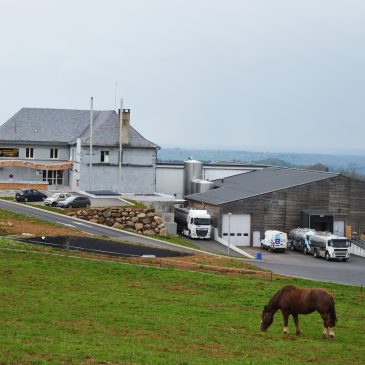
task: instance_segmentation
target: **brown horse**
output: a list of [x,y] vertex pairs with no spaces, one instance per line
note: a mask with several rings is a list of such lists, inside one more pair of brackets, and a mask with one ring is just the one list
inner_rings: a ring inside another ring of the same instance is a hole
[[303,289],[290,285],[285,286],[276,293],[265,307],[262,313],[262,319],[260,329],[264,331],[272,324],[274,314],[280,309],[283,315],[284,321],[284,326],[283,330],[284,334],[288,334],[288,319],[289,315],[292,315],[296,326],[296,335],[301,335],[301,331],[299,325],[298,314],[308,314],[318,310],[324,322],[324,328],[322,338],[334,339],[335,335],[333,329],[336,324],[336,315],[333,296],[329,292],[321,288]]

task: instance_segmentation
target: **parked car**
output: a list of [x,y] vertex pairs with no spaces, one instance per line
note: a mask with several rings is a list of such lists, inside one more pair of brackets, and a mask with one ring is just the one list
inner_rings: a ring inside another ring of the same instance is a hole
[[61,193],[56,193],[49,197],[44,201],[44,205],[49,206],[55,207],[58,206],[58,203],[65,200],[66,199],[73,196],[71,193],[67,193],[59,192]]
[[91,206],[91,202],[89,198],[88,197],[80,196],[71,196],[73,197],[69,197],[64,200],[59,202],[58,205],[59,207],[64,208],[69,208],[84,207],[88,208]]
[[20,189],[22,190],[18,190],[15,195],[15,200],[18,201],[22,201],[26,202],[31,201],[44,201],[47,197],[47,195],[37,190],[33,189]]
[[273,230],[269,230],[265,232],[265,236],[263,240],[261,240],[261,247],[266,249],[271,252],[276,251],[286,252],[287,248],[287,234],[279,231]]

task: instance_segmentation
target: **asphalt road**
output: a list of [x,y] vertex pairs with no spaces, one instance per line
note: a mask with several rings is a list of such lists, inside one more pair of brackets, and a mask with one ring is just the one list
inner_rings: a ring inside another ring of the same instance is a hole
[[263,257],[263,261],[255,261],[251,264],[261,268],[270,270],[275,273],[317,280],[358,286],[362,285],[365,286],[365,258],[353,255],[350,258],[347,262],[333,261],[327,261],[320,258],[316,259],[311,255],[305,255],[296,251],[289,251],[286,253],[270,253],[265,250],[251,248],[245,248],[245,251],[255,256],[258,251],[262,252]]
[[[184,235],[180,234],[179,234],[183,239],[190,242],[196,246],[200,249],[204,251],[210,252],[216,254],[223,255],[227,255],[227,247],[223,245],[218,242],[211,239],[207,240],[208,239],[192,239]],[[232,250],[230,250],[230,255],[236,257],[242,258],[244,257],[240,254]]]
[[125,242],[142,244],[150,246],[182,252],[190,253],[194,250],[187,248],[175,246],[148,238],[134,235],[123,231],[119,231],[102,226],[92,224],[86,221],[81,221],[65,215],[56,215],[51,212],[39,209],[35,209],[24,204],[18,204],[0,200],[0,208],[9,210],[10,211],[27,215],[40,219],[44,221],[75,229],[87,233],[99,236],[102,236]]

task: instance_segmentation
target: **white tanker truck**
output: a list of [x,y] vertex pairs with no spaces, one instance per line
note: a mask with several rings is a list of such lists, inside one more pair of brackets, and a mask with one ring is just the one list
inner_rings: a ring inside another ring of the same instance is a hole
[[328,261],[332,259],[337,260],[347,261],[350,256],[350,248],[351,244],[349,240],[345,237],[341,237],[333,234],[329,232],[318,232],[310,237],[310,243],[311,251],[316,258],[320,257],[324,257]]
[[311,239],[310,241],[311,236],[315,235],[316,233],[317,232],[313,229],[307,228],[295,228],[297,229],[292,229],[289,233],[289,238],[292,240],[291,247],[292,250],[297,250],[303,252],[305,255],[311,252]]

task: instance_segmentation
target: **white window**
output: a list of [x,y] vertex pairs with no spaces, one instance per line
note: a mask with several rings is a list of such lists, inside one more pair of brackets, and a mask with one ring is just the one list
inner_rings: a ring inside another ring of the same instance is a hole
[[26,158],[34,158],[34,152],[33,148],[26,148]]
[[50,158],[53,159],[58,159],[58,149],[50,149]]
[[105,163],[109,163],[109,151],[101,151],[101,162]]

